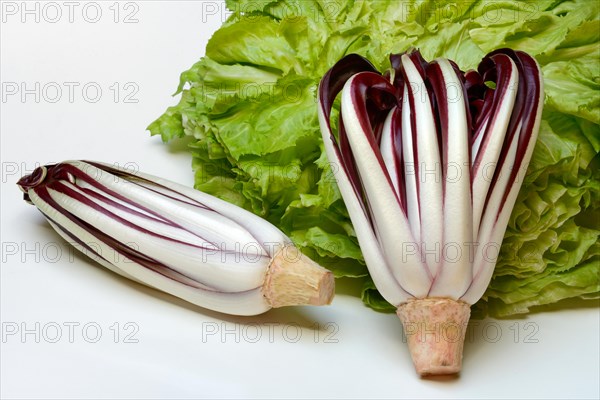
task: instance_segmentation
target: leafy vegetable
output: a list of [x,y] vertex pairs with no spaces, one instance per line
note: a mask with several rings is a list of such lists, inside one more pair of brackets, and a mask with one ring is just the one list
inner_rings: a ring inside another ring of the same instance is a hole
[[[376,288],[389,303],[397,307],[416,371],[422,376],[458,373],[461,368],[465,329],[458,329],[459,333],[453,340],[425,333],[440,326],[465,326],[470,318],[471,305],[481,298],[490,281],[496,264],[498,251],[534,149],[541,121],[544,97],[541,70],[535,60],[525,52],[500,49],[486,55],[476,70],[462,71],[450,60],[441,57],[428,63],[417,50],[412,49],[404,53],[390,55],[391,70],[382,75],[368,60],[355,54],[347,55],[335,64],[320,81],[318,115],[324,145],[331,164],[341,167],[336,179],[356,233],[365,262]],[[336,131],[332,130],[331,112],[338,98],[340,105]]]
[[79,161],[68,161],[39,167],[16,183],[24,194],[24,199],[37,207],[57,233],[76,248],[108,269],[122,276],[170,294],[207,309],[235,315],[256,315],[273,308],[291,305],[322,305],[330,303],[334,293],[334,278],[331,272],[319,266],[299,252],[279,229],[249,212],[212,196],[170,181],[141,173],[134,174],[102,163]]
[[[426,60],[440,57],[453,58],[463,71],[474,67],[486,53],[503,46],[525,51],[535,57],[542,67],[546,94],[545,109],[537,145],[508,227],[493,280],[482,301],[477,303],[478,312],[501,316],[526,312],[533,306],[552,303],[570,297],[598,298],[600,291],[598,274],[600,222],[600,128],[598,3],[586,1],[446,1],[363,1],[343,0],[311,1],[283,0],[278,1],[232,0],[226,2],[233,14],[208,42],[205,57],[181,75],[179,90],[181,101],[148,127],[152,134],[160,134],[165,141],[186,136],[195,138],[190,148],[196,173],[195,187],[251,210],[282,228],[302,249],[339,276],[365,277],[366,273],[353,230],[335,182],[336,171],[329,167],[319,132],[316,97],[317,83],[332,65],[348,53],[357,53],[374,62],[376,69],[387,70],[389,53],[400,53],[412,46],[420,48]],[[392,311],[366,277],[363,301],[379,310]]]

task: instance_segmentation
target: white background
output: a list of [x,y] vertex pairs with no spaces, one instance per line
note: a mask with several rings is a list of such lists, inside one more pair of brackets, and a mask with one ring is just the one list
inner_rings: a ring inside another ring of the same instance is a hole
[[[91,159],[127,166],[190,185],[193,181],[189,157],[182,143],[165,147],[157,137],[150,138],[144,128],[172,104],[179,74],[200,58],[208,39],[227,16],[222,2],[176,1],[97,2],[91,6],[84,2],[65,3],[2,2],[1,45],[1,127],[2,187],[1,219],[2,223],[1,310],[2,327],[0,388],[2,398],[190,398],[194,397],[295,398],[599,398],[599,308],[562,309],[530,315],[522,319],[476,321],[468,333],[462,374],[456,378],[418,379],[413,369],[397,316],[378,314],[364,307],[354,294],[358,288],[342,284],[332,305],[324,308],[294,308],[272,311],[258,317],[236,318],[207,311],[120,278],[73,252],[51,229],[36,209],[22,201],[15,182],[37,165],[69,159]],[[98,22],[92,23],[98,7],[102,13]]]

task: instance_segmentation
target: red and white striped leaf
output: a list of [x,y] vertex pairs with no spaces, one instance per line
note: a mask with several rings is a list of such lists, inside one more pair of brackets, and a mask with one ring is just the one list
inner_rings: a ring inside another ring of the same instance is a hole
[[[440,59],[428,64],[416,50],[390,56],[391,70],[382,75],[377,73],[369,62],[356,55],[347,56],[329,71],[320,84],[319,119],[328,156],[332,163],[340,167],[336,177],[353,223],[370,272],[377,287],[386,299],[396,305],[407,297],[448,297],[473,303],[482,295],[491,277],[495,262],[487,253],[491,244],[499,246],[535,143],[543,103],[541,73],[534,59],[524,53],[502,49],[485,56],[477,71],[462,72],[453,61]],[[343,87],[337,137],[332,133],[330,119],[334,100]]]
[[465,89],[462,81],[451,64],[446,59],[438,59],[428,66],[427,73],[436,101],[437,114],[442,141],[443,225],[443,243],[441,251],[441,263],[436,272],[429,296],[457,298],[469,287],[472,277],[472,267],[469,253],[464,251],[474,242],[472,224],[464,223],[471,220],[473,214],[470,173],[470,139],[468,106]]

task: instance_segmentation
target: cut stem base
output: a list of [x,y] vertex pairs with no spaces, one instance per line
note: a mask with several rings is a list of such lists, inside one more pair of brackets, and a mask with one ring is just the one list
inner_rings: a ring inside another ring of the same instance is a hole
[[457,373],[461,370],[463,347],[466,331],[470,315],[470,305],[464,302],[446,298],[427,298],[423,299],[414,299],[400,305],[397,310],[397,314],[402,322],[415,368],[418,374],[422,376],[452,374]]
[[304,255],[294,245],[286,245],[275,255],[268,269],[263,288],[263,294],[273,308],[297,305],[325,305],[330,304],[334,295],[335,284],[332,272],[322,267]]

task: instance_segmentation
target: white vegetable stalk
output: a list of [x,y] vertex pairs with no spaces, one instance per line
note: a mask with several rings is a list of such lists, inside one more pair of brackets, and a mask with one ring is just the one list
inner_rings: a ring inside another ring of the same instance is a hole
[[25,199],[36,206],[60,235],[75,247],[107,268],[125,277],[168,293],[205,308],[234,315],[255,315],[276,307],[295,305],[321,305],[331,303],[334,291],[333,274],[303,255],[281,231],[266,221],[236,206],[196,190],[156,177],[140,173],[134,174],[96,162],[68,161],[63,163],[38,168],[30,175],[22,178],[18,184],[25,194]]
[[[370,274],[378,290],[387,301],[394,305],[403,324],[417,372],[421,375],[455,373],[461,369],[462,349],[471,305],[482,296],[490,281],[506,227],[533,150],[540,124],[543,96],[541,72],[534,59],[522,52],[503,49],[489,54],[480,63],[478,71],[461,72],[450,60],[438,59],[428,64],[417,51],[390,56],[392,70],[382,76],[366,59],[352,54],[341,60],[323,77],[319,89],[319,120],[327,154],[331,163],[336,165],[336,179],[351,218]],[[341,91],[341,104],[337,134],[333,134],[331,114],[335,99]]]

